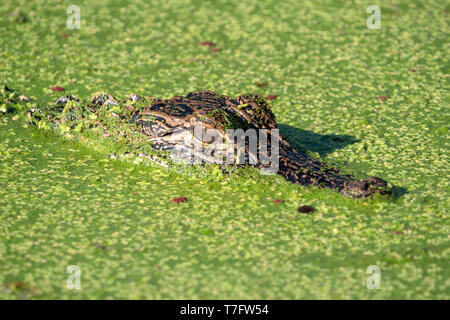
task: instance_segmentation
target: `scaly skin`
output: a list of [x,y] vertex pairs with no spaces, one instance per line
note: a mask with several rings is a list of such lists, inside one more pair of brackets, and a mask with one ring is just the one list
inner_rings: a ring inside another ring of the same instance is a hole
[[[142,133],[156,140],[159,147],[165,149],[173,147],[164,137],[169,137],[174,130],[181,127],[191,130],[195,124],[200,122],[203,126],[216,129],[224,134],[227,127],[247,129],[277,129],[277,123],[268,103],[261,97],[257,95],[240,96],[234,99],[216,94],[210,91],[191,92],[185,97],[177,97],[166,100],[155,99],[152,105],[134,114],[132,121],[136,121]],[[350,175],[345,175],[337,168],[331,168],[324,163],[306,154],[295,149],[286,138],[280,135],[279,167],[278,174],[294,183],[334,189],[345,195],[360,198],[368,197],[378,193],[383,195],[391,193],[386,190],[388,184],[384,180],[374,177],[363,180],[358,180]]]
[[[279,129],[269,104],[265,99],[257,95],[244,95],[234,98],[219,95],[210,91],[190,92],[185,98],[180,96],[169,99],[160,99],[152,98],[148,101],[132,93],[125,102],[125,107],[127,114],[116,115],[121,121],[136,124],[135,129],[152,141],[152,146],[161,150],[171,150],[182,142],[186,134],[190,135],[195,134],[194,127],[199,124],[207,128],[217,129],[223,139],[227,137],[226,129],[267,129],[269,136],[267,140],[270,151],[271,129]],[[387,189],[387,182],[374,176],[360,181],[351,175],[345,175],[338,169],[330,166],[294,148],[284,136],[278,134],[279,146],[279,167],[277,173],[293,183],[333,189],[345,195],[357,198],[364,198],[372,196],[377,193],[382,195],[391,194]],[[96,112],[99,108],[116,106],[120,103],[112,96],[102,93],[97,93],[90,101],[88,108],[91,112]],[[77,100],[72,96],[60,98],[57,103],[59,113],[68,100]],[[134,102],[144,103],[144,108],[134,108]],[[202,140],[202,135],[196,139],[207,144],[211,142]],[[264,167],[259,161],[251,166]],[[247,142],[246,147],[247,154],[249,149]],[[247,158],[245,165],[250,165]]]

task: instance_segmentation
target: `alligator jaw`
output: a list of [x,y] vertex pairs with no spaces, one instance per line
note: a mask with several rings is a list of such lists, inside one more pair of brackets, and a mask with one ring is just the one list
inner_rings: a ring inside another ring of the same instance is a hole
[[282,176],[292,183],[315,186],[319,188],[328,188],[333,189],[347,196],[358,198],[365,198],[370,197],[376,194],[387,195],[392,193],[387,189],[387,182],[377,177],[372,177],[362,180],[357,180],[354,176],[342,174],[340,170],[311,157],[304,153],[298,151],[283,139],[280,146],[280,154],[278,174]]

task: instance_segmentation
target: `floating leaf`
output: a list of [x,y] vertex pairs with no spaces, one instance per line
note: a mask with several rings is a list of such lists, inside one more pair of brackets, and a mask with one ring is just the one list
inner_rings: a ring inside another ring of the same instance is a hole
[[178,203],[182,203],[187,201],[189,200],[185,197],[176,197],[178,198],[173,198],[171,201],[178,204]]
[[210,41],[204,41],[199,43],[201,44],[199,45],[203,46],[207,46],[214,47],[215,45],[215,43]]

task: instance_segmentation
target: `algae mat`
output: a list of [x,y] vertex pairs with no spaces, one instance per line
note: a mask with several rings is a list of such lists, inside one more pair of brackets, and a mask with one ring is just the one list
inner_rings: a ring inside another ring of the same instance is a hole
[[[86,97],[102,89],[122,98],[131,93],[168,98],[205,88],[232,96],[247,92],[278,97],[270,102],[284,133],[315,156],[359,175],[376,175],[399,187],[394,198],[354,201],[332,191],[291,185],[280,177],[264,177],[249,169],[232,175],[199,175],[137,165],[109,158],[109,154],[45,130],[25,127],[24,122],[8,114],[0,116],[0,298],[57,298],[274,298],[279,299],[302,298],[449,298],[449,208],[448,79],[448,6],[445,1],[384,1],[380,4],[382,29],[370,30],[366,27],[367,1],[249,1],[190,1],[98,1],[94,4],[81,1],[81,29],[68,30],[66,24],[69,1],[4,1],[0,9],[0,80],[40,105],[52,104],[62,93],[50,89],[59,86],[68,93]],[[67,267],[76,264],[81,270],[81,290],[67,289]],[[368,266],[379,266],[381,274],[381,289],[367,288]],[[296,210],[303,205],[313,206],[317,211],[306,215]],[[172,203],[171,198],[187,196],[188,202]],[[199,44],[204,41],[214,41],[214,47]]]

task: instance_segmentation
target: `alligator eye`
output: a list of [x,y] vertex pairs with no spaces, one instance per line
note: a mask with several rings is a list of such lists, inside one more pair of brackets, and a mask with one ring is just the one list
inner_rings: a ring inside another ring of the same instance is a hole
[[130,121],[130,123],[134,123],[137,119],[141,118],[141,114],[137,113],[135,113],[132,117]]

